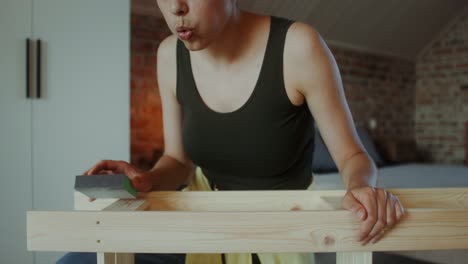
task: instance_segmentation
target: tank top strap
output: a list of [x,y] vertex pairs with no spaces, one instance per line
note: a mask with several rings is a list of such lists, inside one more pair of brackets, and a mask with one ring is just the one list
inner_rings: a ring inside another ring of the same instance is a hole
[[176,87],[176,97],[181,105],[185,105],[189,103],[195,99],[196,93],[195,80],[194,82],[191,65],[190,54],[188,50],[180,39],[177,39],[176,50],[177,71],[177,75],[176,80],[177,80]]
[[285,41],[287,32],[289,28],[293,21],[283,18],[272,16],[271,19],[271,28],[268,50],[265,56],[265,61],[266,65],[276,65],[282,68],[283,64],[283,57]]
[[270,34],[265,55],[263,61],[262,70],[260,74],[258,82],[260,85],[256,94],[256,100],[261,101],[260,105],[269,104],[271,105],[278,104],[291,107],[290,101],[287,95],[284,83],[284,74],[283,70],[284,66],[284,50],[286,37],[288,30],[294,21],[283,18],[272,16],[271,19]]

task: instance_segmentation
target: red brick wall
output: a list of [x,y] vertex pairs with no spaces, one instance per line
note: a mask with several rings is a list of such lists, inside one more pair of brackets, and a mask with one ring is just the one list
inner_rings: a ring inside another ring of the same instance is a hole
[[[387,139],[402,138],[412,140],[414,136],[413,126],[414,98],[414,62],[401,59],[354,51],[336,47],[330,47],[339,65],[345,91],[355,122],[367,125],[371,117],[377,121],[377,128],[371,132],[376,139]],[[164,20],[148,16],[132,14],[132,33],[131,98],[131,159],[133,164],[143,168],[148,168],[152,166],[163,150],[162,114],[156,75],[156,51],[160,41],[168,35],[169,31]]]
[[154,161],[160,156],[163,149],[162,111],[158,88],[156,72],[156,54],[159,43],[171,33],[166,26],[164,20],[150,16],[132,14],[131,17],[131,163],[146,169],[153,165]]
[[356,123],[368,126],[370,118],[376,120],[376,128],[370,132],[375,139],[381,139],[392,140],[397,139],[414,140],[414,121],[413,117],[414,107],[414,62],[407,60],[398,58],[366,53],[335,47],[331,47],[332,52],[336,58],[341,74],[347,100]]
[[432,44],[418,59],[416,66],[416,91],[415,132],[418,148],[425,152],[426,156],[434,162],[463,164],[465,149],[464,144],[465,138],[464,125],[468,118],[468,89],[462,89],[468,85],[468,13],[458,19],[453,25],[436,39]]

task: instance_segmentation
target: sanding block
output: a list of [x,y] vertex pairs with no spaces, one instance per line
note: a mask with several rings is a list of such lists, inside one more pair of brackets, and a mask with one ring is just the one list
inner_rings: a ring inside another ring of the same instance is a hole
[[84,176],[82,175],[76,176],[74,189],[82,193],[91,198],[135,198],[137,195],[137,191],[132,185],[130,180],[127,175],[123,174],[117,174],[111,175],[105,174],[103,175],[94,175]]

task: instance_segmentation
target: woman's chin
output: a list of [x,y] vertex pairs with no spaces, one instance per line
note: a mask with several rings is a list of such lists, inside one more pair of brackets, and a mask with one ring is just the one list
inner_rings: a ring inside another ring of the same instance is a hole
[[191,51],[199,51],[205,49],[208,45],[208,44],[198,40],[190,39],[192,40],[182,40],[182,41],[187,49]]

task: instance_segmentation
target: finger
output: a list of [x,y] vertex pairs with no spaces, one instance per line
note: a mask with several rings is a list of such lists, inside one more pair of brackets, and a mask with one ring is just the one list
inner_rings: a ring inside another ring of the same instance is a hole
[[95,165],[89,172],[89,175],[95,174],[100,171],[103,170],[110,170],[115,171],[117,172],[122,171],[122,167],[123,165],[121,162],[112,160],[103,160]]
[[92,167],[88,169],[81,175],[85,176],[88,176],[90,171],[92,168]]
[[396,201],[395,205],[396,217],[397,222],[401,220],[405,214],[405,210],[403,206],[397,196],[395,196]]
[[114,174],[114,172],[110,170],[102,170],[97,173],[99,174],[105,174],[109,175]]
[[112,162],[109,160],[102,160],[93,166],[93,167],[88,170],[87,175],[93,175],[102,170],[108,169],[107,168],[108,164]]
[[366,236],[360,241],[361,245],[362,246],[363,246],[367,245],[371,238],[370,236]]
[[134,177],[136,178],[131,179],[132,185],[140,192],[148,192],[152,189],[152,185],[150,181],[146,180],[141,176]]
[[389,192],[389,196],[387,200],[387,228],[389,229],[393,228],[397,221],[396,218],[396,211],[395,206],[396,200],[395,195]]
[[386,222],[387,198],[387,194],[386,190],[379,188],[377,190],[377,206],[378,204],[377,211],[377,221],[373,227],[366,240],[367,241],[372,240],[375,236],[379,235],[386,226]]
[[85,176],[93,175],[92,174],[92,172],[96,167],[100,166],[102,165],[100,165],[102,161],[99,162],[87,170],[85,171],[86,172],[82,174]]
[[103,170],[102,169],[104,165],[104,163],[108,160],[102,160],[100,161],[92,166],[92,167],[85,171],[85,173],[83,173],[83,175],[88,176],[93,174],[97,174],[96,173],[95,171],[99,170]]
[[342,202],[342,208],[348,210],[352,212],[354,217],[358,220],[362,220],[365,219],[365,215],[366,211],[362,204],[354,197],[352,193],[346,194]]
[[372,243],[374,244],[381,240],[381,239],[385,234],[386,233],[384,228],[381,232],[372,239]]
[[376,193],[373,188],[369,188],[369,189],[360,193],[357,198],[365,208],[367,213],[367,216],[360,228],[358,235],[358,240],[361,241],[365,239],[371,231],[376,223],[378,218]]

